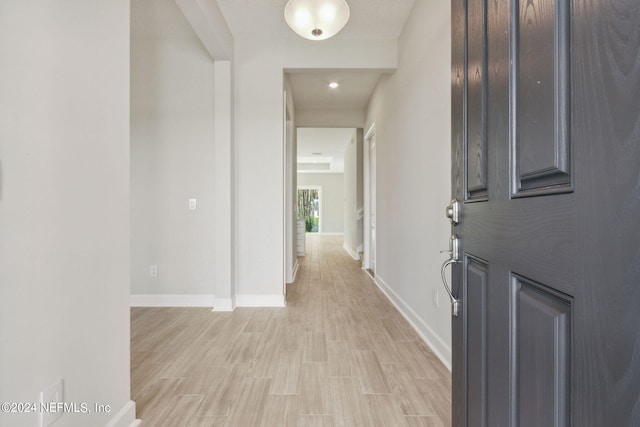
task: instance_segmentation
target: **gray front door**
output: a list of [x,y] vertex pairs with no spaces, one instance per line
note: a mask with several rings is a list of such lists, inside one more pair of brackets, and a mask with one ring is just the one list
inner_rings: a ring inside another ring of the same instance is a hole
[[461,311],[453,320],[453,426],[609,427],[640,426],[640,1],[633,0],[452,0],[452,195],[461,202],[460,224],[451,227],[461,243],[460,262],[453,264],[453,293],[461,299]]

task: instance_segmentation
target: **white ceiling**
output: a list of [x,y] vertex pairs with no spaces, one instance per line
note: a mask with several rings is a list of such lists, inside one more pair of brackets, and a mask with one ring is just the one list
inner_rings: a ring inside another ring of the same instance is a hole
[[[416,0],[347,0],[350,8],[350,19],[344,29],[333,38],[337,39],[396,39],[399,35],[413,5]],[[217,0],[229,27],[235,37],[249,38],[254,37],[266,38],[299,37],[286,24],[284,18],[284,10],[287,0]]]
[[[297,151],[298,173],[310,172],[319,173],[340,173],[344,172],[344,152],[346,147],[355,136],[355,129],[351,128],[298,128],[297,133]],[[327,164],[330,166],[327,170],[322,167]],[[301,167],[303,165],[309,165]]]
[[[374,70],[312,70],[300,72],[288,73],[292,86],[294,101],[296,109],[365,109],[382,72]],[[340,86],[334,90],[327,86],[331,82],[337,82]]]

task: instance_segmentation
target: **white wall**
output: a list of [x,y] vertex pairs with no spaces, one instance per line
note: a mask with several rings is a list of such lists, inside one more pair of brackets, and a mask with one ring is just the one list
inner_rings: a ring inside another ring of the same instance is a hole
[[298,187],[311,186],[319,186],[322,188],[321,199],[321,210],[320,215],[323,233],[344,233],[344,173],[298,173]]
[[362,211],[363,203],[363,130],[360,128],[355,131],[352,139],[345,149],[344,168],[344,186],[345,192],[344,215],[345,220],[344,227],[344,245],[348,252],[353,256],[357,257],[362,245],[363,231]]
[[364,109],[298,109],[296,112],[296,125],[299,127],[343,127],[362,128],[365,123],[365,113]]
[[[210,295],[215,293],[214,232],[214,217],[216,205],[214,201],[214,62],[189,25],[173,0],[132,0],[131,81],[131,225],[132,229],[131,294],[191,294]],[[158,277],[150,278],[149,265],[158,265]],[[197,210],[188,210],[188,201],[191,197],[197,199]]]
[[284,242],[283,215],[283,119],[282,114],[283,70],[306,68],[360,68],[395,69],[397,58],[397,45],[395,40],[327,40],[317,44],[298,37],[284,40],[263,38],[259,40],[235,39],[236,81],[236,127],[235,160],[236,194],[236,251],[235,255],[236,292],[241,295],[253,295],[266,302],[282,300]]
[[[365,131],[375,122],[377,146],[377,253],[376,276],[380,283],[387,286],[389,293],[446,362],[450,361],[450,309],[440,278],[440,267],[445,256],[438,251],[448,247],[450,225],[444,214],[444,209],[450,198],[450,5],[446,2],[416,1],[399,41],[399,63],[395,75],[381,78],[368,107]],[[435,289],[440,293],[440,308],[436,309],[432,303],[432,293]]]
[[[56,425],[68,427],[103,426],[129,404],[129,111],[129,1],[68,0],[64,2],[3,0],[0,15],[0,190],[0,402],[37,402],[42,390],[62,377],[66,402],[111,404],[111,413],[65,414]],[[8,414],[0,411],[0,425],[16,427],[38,426],[38,414]],[[132,405],[119,425],[130,425],[134,417]]]

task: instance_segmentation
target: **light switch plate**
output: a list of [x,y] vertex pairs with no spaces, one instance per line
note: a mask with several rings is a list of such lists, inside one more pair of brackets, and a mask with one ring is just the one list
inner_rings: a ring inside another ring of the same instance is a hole
[[61,408],[56,405],[55,404],[64,402],[63,389],[63,380],[61,379],[48,387],[40,393],[40,427],[49,427],[59,419],[61,418],[63,413]]
[[196,210],[197,208],[197,199],[193,198],[191,199],[189,199],[189,210]]

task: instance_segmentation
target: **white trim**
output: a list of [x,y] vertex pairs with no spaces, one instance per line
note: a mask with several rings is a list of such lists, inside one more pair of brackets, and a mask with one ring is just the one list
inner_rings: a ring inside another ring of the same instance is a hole
[[[290,128],[292,128],[291,115],[288,111],[289,107],[287,101],[287,92],[285,88],[283,92],[283,171],[282,179],[283,191],[283,251],[282,292],[286,297],[287,286],[287,282],[289,278],[289,272],[292,266],[291,261],[293,257],[294,243],[293,244],[294,237],[292,231],[296,228],[293,223],[293,197],[289,183],[293,179],[289,177],[293,172],[293,164],[288,161],[290,147],[292,143]],[[283,74],[283,83],[286,87],[287,74]]]
[[369,208],[370,200],[369,165],[369,144],[367,140],[365,140],[363,151],[363,202],[364,206],[363,219],[363,268],[365,269],[369,268],[369,256],[370,234],[370,218],[369,214],[370,206]]
[[375,133],[375,123],[376,122],[372,123],[365,135],[363,140],[367,140],[372,138],[372,137]]
[[299,268],[299,263],[297,259],[296,260],[293,268],[292,281],[291,283],[294,283],[296,280],[297,275]]
[[371,139],[376,135],[375,122],[373,122],[365,134],[363,148],[363,230],[363,268],[366,269],[370,268],[370,257],[369,253],[370,243],[370,159],[370,147]]
[[122,407],[104,427],[136,427],[141,424],[141,420],[135,418],[136,410],[136,406],[135,402],[130,400]]
[[236,307],[286,307],[284,295],[280,294],[268,294],[264,295],[256,294],[239,294],[235,296]]
[[264,295],[256,294],[244,294],[236,295],[235,298],[224,298],[216,299],[214,295],[176,295],[158,294],[156,295],[130,295],[130,303],[131,307],[213,307],[213,311],[232,311],[237,307],[285,307],[285,295],[271,294]]
[[345,242],[343,245],[343,248],[354,260],[359,261],[360,259],[359,255],[354,252]]
[[234,311],[235,307],[233,298],[214,298],[212,306],[213,306],[212,311],[217,312],[230,312]]
[[326,236],[344,236],[344,232],[321,232],[317,233],[310,233],[312,234]]
[[133,307],[214,307],[214,295],[190,294],[140,294],[138,295],[130,295],[130,306]]
[[373,280],[380,289],[399,311],[440,360],[450,372],[451,370],[451,360],[452,354],[451,347],[438,335],[432,329],[407,303],[403,301],[383,279],[377,273]]

